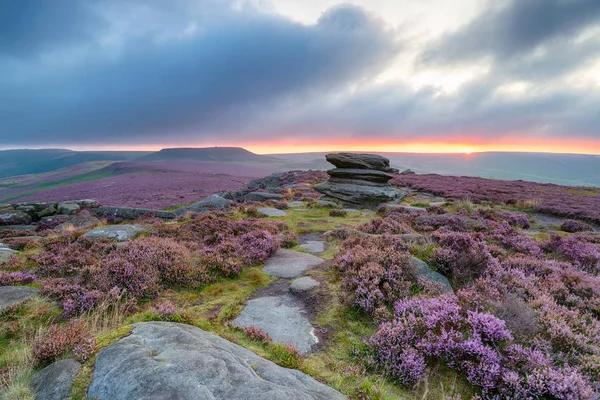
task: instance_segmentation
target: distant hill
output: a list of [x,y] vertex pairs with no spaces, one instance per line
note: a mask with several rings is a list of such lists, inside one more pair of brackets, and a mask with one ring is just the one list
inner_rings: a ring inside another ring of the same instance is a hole
[[[428,154],[406,153],[376,152],[390,159],[392,165],[400,170],[409,168],[418,173],[433,173],[445,175],[458,175],[510,180],[524,180],[545,183],[552,183],[576,186],[600,186],[600,156],[571,154],[499,152],[487,152],[468,154]],[[316,153],[288,154],[273,154],[273,156],[290,161],[305,163],[306,168],[321,169],[327,169],[333,167],[324,160],[325,152]]]
[[0,151],[0,179],[13,176],[32,174],[39,174],[54,171],[82,163],[100,161],[122,161],[131,160],[147,154],[147,152],[108,151],[81,152],[64,149],[44,149],[36,150],[24,149],[22,150],[8,150]]
[[238,162],[279,162],[283,161],[271,156],[258,155],[240,147],[211,147],[207,148],[175,148],[163,149],[157,152],[149,154],[139,158],[138,161],[169,161],[173,160],[200,161]]

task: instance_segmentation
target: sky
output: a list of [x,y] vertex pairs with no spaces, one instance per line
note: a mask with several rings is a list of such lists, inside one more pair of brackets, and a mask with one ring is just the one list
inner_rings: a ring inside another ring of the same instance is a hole
[[333,0],[0,0],[0,148],[44,148],[156,150],[167,147],[240,146],[259,153],[274,153],[339,150],[432,152],[527,151],[600,154],[600,0],[356,0],[344,3]]

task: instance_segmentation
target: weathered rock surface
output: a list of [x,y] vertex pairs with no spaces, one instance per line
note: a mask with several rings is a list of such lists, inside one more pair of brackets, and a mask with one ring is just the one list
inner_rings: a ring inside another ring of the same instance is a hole
[[96,217],[90,216],[80,215],[82,216],[77,216],[70,219],[66,222],[62,223],[54,229],[64,231],[77,230],[82,230],[94,228],[100,224],[100,220]]
[[57,361],[42,369],[33,376],[31,383],[31,387],[36,400],[64,400],[69,398],[69,393],[81,365],[80,363],[73,359],[66,359]]
[[304,202],[300,201],[291,201],[287,203],[287,204],[289,208],[298,208],[303,207],[305,206]]
[[49,216],[41,218],[39,222],[42,224],[60,224],[64,223],[75,217],[68,215],[59,214],[57,215]]
[[5,230],[27,231],[35,231],[37,228],[37,226],[28,224],[29,225],[4,225],[0,224],[0,232],[2,232]]
[[407,169],[400,172],[400,175],[411,175],[416,173],[410,169]]
[[397,237],[406,242],[420,245],[424,245],[428,243],[429,239],[425,236],[417,233],[409,233],[405,234],[398,234],[393,236]]
[[321,200],[321,199],[316,201],[317,204],[326,207],[337,207],[338,205],[336,202],[327,200]]
[[164,322],[136,323],[131,335],[101,350],[97,356],[94,374],[88,393],[88,398],[103,400],[140,400],[145,399],[190,400],[342,400],[346,397],[299,371],[280,367],[240,346],[193,326]]
[[290,287],[290,291],[294,293],[301,293],[309,291],[319,286],[321,284],[314,279],[310,277],[302,277],[295,279],[291,282]]
[[294,297],[289,295],[272,296],[253,299],[248,301],[246,306],[240,314],[233,322],[234,326],[245,327],[255,326],[269,334],[275,343],[288,344],[294,345],[300,353],[304,354],[309,353],[312,347],[318,341],[314,333],[314,328],[303,314],[300,301]]
[[18,254],[19,252],[12,249],[8,247],[9,246],[3,243],[0,243],[0,261],[4,261],[8,260],[10,256],[14,254]]
[[37,289],[31,287],[23,286],[0,286],[0,310],[1,310],[11,305],[22,301],[28,298],[33,296],[37,294]]
[[73,215],[80,211],[81,207],[75,202],[63,202],[58,204],[58,208],[57,209],[59,214],[72,215]]
[[280,194],[273,193],[267,192],[260,192],[256,191],[258,192],[252,192],[245,195],[244,198],[245,201],[250,201],[263,202],[269,200],[280,200],[284,199],[284,196]]
[[112,216],[124,219],[128,219],[131,220],[139,218],[146,215],[152,215],[158,218],[167,219],[167,220],[174,219],[178,216],[175,213],[161,210],[157,210],[141,208],[119,207],[106,206],[102,206],[96,209],[97,215]]
[[431,269],[427,263],[413,256],[411,259],[412,264],[417,268],[417,276],[423,277],[435,282],[441,285],[442,289],[447,292],[453,292],[452,286],[446,277]]
[[258,213],[269,217],[281,217],[286,216],[286,212],[285,211],[274,208],[268,207],[262,207],[257,209]]
[[214,194],[202,200],[187,207],[180,208],[174,212],[178,215],[183,215],[188,212],[203,213],[215,209],[222,209],[228,206],[234,202],[230,199],[226,199],[216,194]]
[[358,184],[328,182],[323,183],[312,186],[314,189],[330,197],[334,198],[357,205],[375,206],[382,203],[401,200],[407,193],[400,191],[388,184],[377,186],[366,185],[359,182]]
[[320,253],[324,252],[324,242],[322,241],[314,240],[310,240],[303,243],[299,246],[311,253]]
[[32,220],[31,216],[23,211],[19,210],[9,210],[0,212],[0,225],[22,225],[31,224]]
[[279,249],[276,254],[267,260],[263,269],[263,272],[277,277],[290,279],[298,276],[306,270],[319,264],[323,261],[322,259],[313,255],[285,249]]
[[388,159],[379,155],[373,154],[340,153],[326,154],[326,160],[338,168],[350,168],[370,170],[389,171],[394,169],[390,168],[390,163]]
[[374,170],[357,169],[339,168],[335,169],[331,169],[327,171],[327,174],[333,177],[329,180],[332,181],[332,180],[344,183],[350,180],[360,180],[369,182],[382,183],[386,183],[394,177],[389,174],[382,171]]
[[84,234],[83,237],[94,239],[105,238],[114,239],[118,241],[124,241],[132,239],[136,237],[140,233],[148,231],[146,227],[139,225],[134,225],[122,224],[120,225],[113,225],[101,228],[97,228],[90,231]]
[[369,207],[374,207],[382,203],[399,201],[407,194],[395,188],[388,183],[393,176],[385,172],[398,172],[389,167],[389,159],[378,155],[371,154],[335,153],[326,155],[326,159],[338,168],[326,171],[330,177],[328,181],[313,186],[313,188],[331,198],[338,199],[344,202]]

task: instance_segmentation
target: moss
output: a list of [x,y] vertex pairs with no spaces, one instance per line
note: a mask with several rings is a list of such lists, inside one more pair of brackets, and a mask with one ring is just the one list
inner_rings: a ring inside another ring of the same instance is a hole
[[69,400],[83,400],[87,399],[87,392],[88,388],[92,381],[95,362],[95,357],[93,357],[84,364],[83,364],[75,378],[72,386],[70,391]]

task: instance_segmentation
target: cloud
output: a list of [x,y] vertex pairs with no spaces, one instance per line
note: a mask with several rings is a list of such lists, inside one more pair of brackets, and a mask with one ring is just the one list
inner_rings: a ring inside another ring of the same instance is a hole
[[81,63],[64,68],[45,70],[43,64],[24,79],[4,81],[5,90],[0,95],[3,125],[7,132],[20,132],[17,136],[5,135],[2,140],[16,143],[26,136],[30,142],[67,143],[76,140],[99,143],[107,139],[121,140],[125,134],[131,142],[142,136],[147,140],[174,132],[187,132],[187,138],[199,139],[196,132],[237,130],[242,123],[251,123],[255,113],[268,112],[268,105],[276,99],[298,98],[322,91],[328,91],[377,73],[398,50],[398,45],[386,32],[380,22],[358,7],[341,6],[328,10],[315,25],[305,26],[276,16],[253,13],[231,12],[226,18],[204,22],[201,32],[185,37],[162,41],[134,40],[126,43],[115,58],[101,53],[87,56]]

